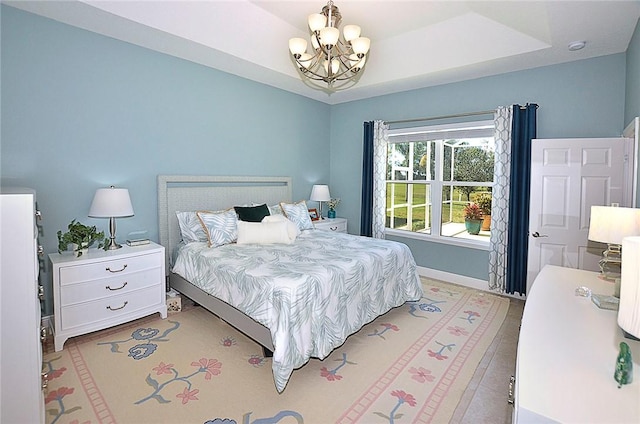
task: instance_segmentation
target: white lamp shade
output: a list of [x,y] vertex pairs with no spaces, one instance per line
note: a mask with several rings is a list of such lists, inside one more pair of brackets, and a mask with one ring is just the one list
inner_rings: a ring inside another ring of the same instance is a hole
[[351,41],[352,48],[354,53],[359,54],[365,54],[369,51],[370,45],[370,39],[366,37],[360,37]]
[[321,202],[325,202],[331,200],[330,192],[328,185],[314,185],[310,196],[310,200],[315,201]]
[[320,13],[315,13],[317,14],[312,14],[308,16],[308,24],[311,31],[316,32],[314,31],[319,31],[324,27],[325,27],[327,20],[326,16]]
[[99,218],[122,217],[133,216],[134,212],[130,198],[128,189],[111,187],[109,188],[102,188],[97,190],[91,205],[88,216]]
[[299,38],[291,38],[289,41],[289,48],[291,53],[295,55],[301,55],[306,52],[307,45],[307,41],[305,39]]
[[358,25],[348,25],[344,26],[343,31],[344,39],[348,42],[352,41],[352,40],[357,38],[360,37],[361,29]]
[[303,53],[298,61],[303,67],[307,69],[311,66],[313,57],[311,54],[307,53]]
[[592,206],[591,211],[588,239],[594,241],[611,244],[621,245],[624,237],[640,235],[640,209],[620,207]]
[[620,292],[618,316],[618,324],[623,330],[639,339],[640,337],[640,237],[625,237],[622,242],[622,263]]
[[337,44],[339,37],[340,33],[338,29],[333,27],[325,27],[320,30],[320,40],[322,44],[326,46],[328,45],[332,46]]

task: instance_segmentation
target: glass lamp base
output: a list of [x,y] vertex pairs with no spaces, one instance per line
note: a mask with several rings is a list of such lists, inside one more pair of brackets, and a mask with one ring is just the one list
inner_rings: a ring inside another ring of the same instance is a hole
[[621,277],[621,249],[620,245],[612,245],[610,244],[607,250],[603,252],[603,258],[599,262],[599,264],[603,278],[609,281],[614,281]]

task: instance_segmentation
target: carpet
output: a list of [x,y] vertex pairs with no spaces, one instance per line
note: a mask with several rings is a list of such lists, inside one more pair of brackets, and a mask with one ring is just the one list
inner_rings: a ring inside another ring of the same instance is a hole
[[425,296],[419,301],[406,303],[369,323],[323,360],[314,359],[294,372],[284,392],[278,395],[275,387],[269,358],[263,357],[259,346],[203,308],[191,307],[162,320],[156,315],[116,327],[68,340],[62,351],[47,353],[44,358],[49,383],[45,401],[47,423],[87,424],[92,423],[255,423],[443,423],[449,421],[478,364],[504,321],[509,305],[507,298],[459,286],[422,278]]

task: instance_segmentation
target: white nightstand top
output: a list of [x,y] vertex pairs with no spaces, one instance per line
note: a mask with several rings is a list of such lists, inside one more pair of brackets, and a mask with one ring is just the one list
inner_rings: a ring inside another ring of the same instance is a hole
[[163,249],[162,246],[151,241],[149,244],[131,247],[125,244],[120,249],[114,250],[106,250],[95,248],[90,248],[88,253],[76,258],[72,251],[64,251],[61,253],[53,253],[49,254],[50,260],[55,264],[79,261],[84,261],[99,260],[107,258],[115,258],[124,255],[133,255]]

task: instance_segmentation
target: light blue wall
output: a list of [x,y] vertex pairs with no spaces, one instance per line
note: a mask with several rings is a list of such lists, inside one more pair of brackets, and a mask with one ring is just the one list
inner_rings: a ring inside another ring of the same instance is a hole
[[[640,116],[640,19],[636,26],[635,31],[626,53],[626,87],[625,110],[625,125],[628,125],[635,118]],[[636,206],[640,208],[640,183],[636,189]],[[636,160],[640,160],[640,152],[637,152]]]
[[[343,198],[338,212],[349,219],[349,233],[359,233],[363,122],[376,119],[395,120],[437,116],[493,109],[502,105],[538,103],[538,138],[620,136],[624,125],[625,72],[625,54],[617,54],[598,58],[557,65],[389,95],[338,105],[331,108],[331,194]],[[409,245],[418,265],[484,280],[488,278],[488,252],[402,238],[392,237]]]
[[[4,182],[37,189],[39,207],[44,213],[44,234],[41,240],[47,253],[57,250],[56,230],[63,229],[74,218],[108,231],[108,220],[86,218],[96,188],[113,185],[130,189],[135,217],[117,220],[117,232],[123,239],[130,231],[147,230],[151,240],[158,240],[156,178],[158,174],[190,174],[292,176],[295,199],[308,199],[313,182],[329,183],[328,121],[330,109],[328,105],[189,62],[69,26],[3,5],[1,20],[1,83],[2,89],[1,174]],[[46,313],[52,312],[51,291],[47,283]]]
[[[112,184],[129,188],[136,213],[135,217],[118,220],[118,235],[137,230],[147,230],[151,239],[157,240],[156,181],[157,174],[282,175],[294,177],[294,199],[306,199],[314,182],[331,183],[332,196],[343,198],[337,213],[349,219],[349,232],[359,232],[362,137],[362,122],[375,119],[393,120],[426,117],[490,109],[500,105],[538,103],[539,138],[618,136],[625,124],[625,92],[627,115],[638,115],[639,30],[627,53],[451,84],[330,106],[218,71],[49,20],[2,5],[1,9],[1,51],[2,116],[0,166],[2,179],[37,189],[40,207],[45,214],[43,243],[47,252],[56,251],[56,232],[75,217],[107,230],[107,221],[85,217],[96,188]],[[398,238],[410,246],[419,265],[486,280],[488,252]],[[51,314],[51,293],[47,285],[47,312]]]
[[636,26],[635,31],[626,53],[626,88],[625,111],[625,125],[629,123],[636,117],[640,116],[640,19]]

